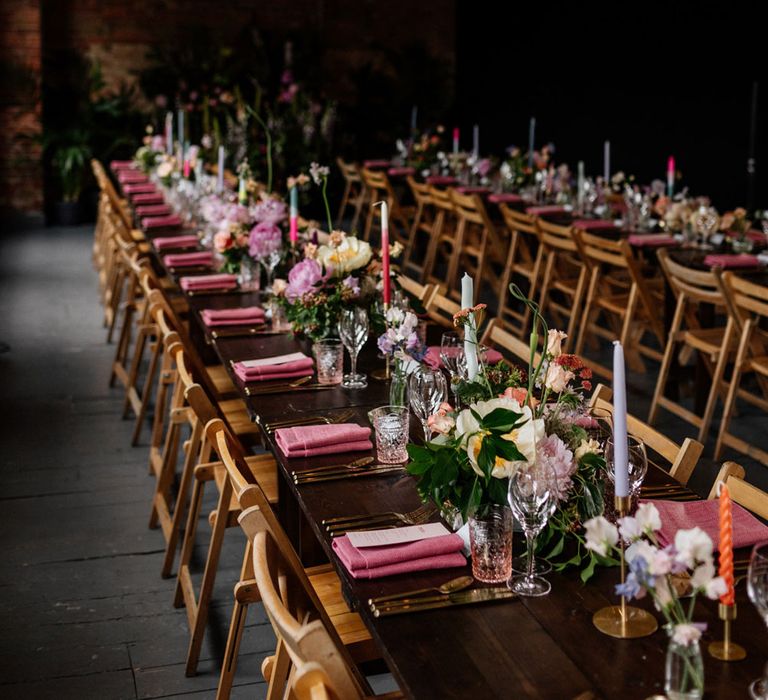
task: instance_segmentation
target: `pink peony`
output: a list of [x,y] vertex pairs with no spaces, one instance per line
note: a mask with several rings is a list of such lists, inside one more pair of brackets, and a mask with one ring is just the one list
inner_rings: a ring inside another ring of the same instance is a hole
[[536,461],[538,465],[546,465],[551,467],[557,479],[557,492],[559,500],[566,500],[572,488],[572,476],[576,470],[576,464],[572,453],[557,435],[550,435],[539,440],[536,449]]
[[292,303],[307,293],[313,290],[316,285],[324,279],[321,266],[314,260],[302,260],[290,270],[288,277],[288,285],[285,291],[286,298]]
[[280,250],[282,243],[282,233],[279,227],[272,223],[266,222],[261,222],[252,228],[249,237],[249,253],[251,257],[259,260],[263,259]]
[[287,213],[286,204],[278,199],[269,198],[260,202],[252,207],[251,213],[256,222],[267,223],[275,225],[286,219]]

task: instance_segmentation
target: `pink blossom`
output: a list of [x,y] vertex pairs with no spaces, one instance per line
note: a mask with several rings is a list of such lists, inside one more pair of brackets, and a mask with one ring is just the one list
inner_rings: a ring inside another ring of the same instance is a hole
[[538,465],[545,465],[551,467],[557,479],[557,492],[559,500],[566,500],[572,488],[572,476],[576,470],[576,464],[573,458],[573,454],[557,435],[550,435],[539,440],[536,447],[536,461]]
[[266,222],[261,222],[252,228],[249,237],[249,254],[256,259],[263,259],[280,250],[282,243],[282,233],[279,227],[272,223]]
[[292,302],[313,290],[316,285],[324,279],[321,266],[315,260],[305,259],[294,266],[290,271],[288,277],[288,285],[286,289],[286,298]]
[[214,239],[214,246],[218,252],[222,252],[226,250],[232,246],[233,240],[228,230],[220,230],[215,234]]
[[278,224],[286,219],[287,213],[286,204],[278,199],[272,198],[267,198],[251,208],[251,213],[256,222],[261,222],[273,224]]

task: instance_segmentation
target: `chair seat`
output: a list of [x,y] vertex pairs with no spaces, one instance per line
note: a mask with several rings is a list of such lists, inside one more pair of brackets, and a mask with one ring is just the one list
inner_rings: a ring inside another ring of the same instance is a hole
[[221,395],[226,395],[236,393],[237,389],[228,374],[224,365],[212,365],[205,368],[209,378],[216,392]]
[[768,377],[768,356],[759,356],[748,359],[748,365],[750,369],[764,376]]
[[[251,472],[271,504],[276,504],[278,500],[277,467],[273,455],[247,455],[246,460]],[[208,463],[214,470],[214,479],[219,490],[223,489],[224,482],[228,477],[224,464],[220,462]],[[239,513],[240,509],[236,494],[233,493],[229,507],[230,513]]]
[[710,328],[708,329],[689,329],[683,332],[681,338],[686,344],[700,351],[712,354],[718,353],[723,341],[725,328]]
[[256,434],[260,432],[259,427],[251,419],[245,403],[241,398],[218,401],[218,405],[226,420],[229,424],[232,430],[239,436],[246,434]]

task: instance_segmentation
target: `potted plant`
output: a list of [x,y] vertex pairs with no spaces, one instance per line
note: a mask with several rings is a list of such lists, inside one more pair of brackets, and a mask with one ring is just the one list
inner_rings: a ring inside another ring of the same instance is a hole
[[84,177],[91,155],[91,149],[87,135],[84,131],[76,129],[70,129],[49,137],[47,146],[51,156],[51,163],[57,182],[58,198],[54,206],[56,222],[63,225],[73,225],[78,223],[80,218],[79,200],[83,185]]

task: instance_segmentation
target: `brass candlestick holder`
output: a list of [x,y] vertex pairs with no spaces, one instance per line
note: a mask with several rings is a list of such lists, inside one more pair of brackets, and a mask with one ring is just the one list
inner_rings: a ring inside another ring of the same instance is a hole
[[[619,606],[608,606],[597,611],[593,616],[593,623],[598,630],[609,636],[623,639],[638,638],[651,635],[658,629],[658,622],[654,616],[642,609],[627,605],[626,598],[622,594]],[[627,515],[630,503],[630,497],[615,496],[615,509],[620,518]],[[621,553],[620,566],[621,583],[625,583],[626,567],[624,554],[625,546],[622,539],[620,549]]]
[[[389,380],[391,376],[390,361],[390,357],[387,353],[385,356],[385,365],[384,369],[378,369],[371,372],[371,377],[377,380],[384,381]],[[385,303],[384,302],[383,307],[385,319],[385,328],[386,326],[386,314],[389,308],[389,304]]]
[[737,615],[737,608],[736,604],[730,605],[725,605],[721,603],[719,606],[719,617],[724,623],[724,640],[710,643],[708,651],[711,656],[722,661],[736,661],[744,659],[746,655],[745,649],[731,640],[731,631],[732,621],[736,619]]

